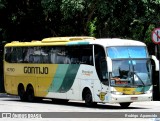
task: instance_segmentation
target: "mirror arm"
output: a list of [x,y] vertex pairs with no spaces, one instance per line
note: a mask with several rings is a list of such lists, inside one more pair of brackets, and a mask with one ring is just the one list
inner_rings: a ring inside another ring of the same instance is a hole
[[152,55],[151,54],[151,59],[154,60],[155,64],[155,71],[159,71],[159,61],[156,56]]

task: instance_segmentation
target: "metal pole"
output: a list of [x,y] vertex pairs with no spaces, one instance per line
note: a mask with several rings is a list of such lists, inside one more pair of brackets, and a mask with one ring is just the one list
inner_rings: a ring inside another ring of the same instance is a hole
[[158,100],[160,100],[160,54],[159,53],[160,47],[159,43],[157,46],[158,47],[157,50],[158,48],[157,54],[159,55],[157,55],[159,62],[159,74],[158,87],[158,92],[159,90],[158,96],[159,96]]
[[158,54],[157,50],[158,48],[156,44],[155,47],[155,55],[158,59]]

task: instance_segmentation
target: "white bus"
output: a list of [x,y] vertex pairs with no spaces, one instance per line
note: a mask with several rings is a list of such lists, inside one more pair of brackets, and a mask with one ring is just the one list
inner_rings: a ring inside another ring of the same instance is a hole
[[98,103],[119,103],[123,107],[128,107],[132,102],[145,101],[152,101],[152,93],[151,66],[150,59],[148,54],[147,49],[145,44],[141,42],[132,40],[116,39],[97,39],[90,37],[54,37],[52,38],[46,38],[41,41],[23,42],[12,42],[5,45],[4,58],[4,84],[6,92],[13,95],[19,95],[21,100],[25,100],[32,101],[38,97],[43,98],[47,98],[55,100],[63,100],[67,101],[70,100],[85,101],[86,105],[90,106],[94,105]]

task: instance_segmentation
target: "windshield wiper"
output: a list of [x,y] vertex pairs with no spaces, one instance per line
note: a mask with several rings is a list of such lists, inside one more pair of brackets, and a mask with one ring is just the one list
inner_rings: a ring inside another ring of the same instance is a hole
[[145,86],[144,82],[142,80],[135,71],[134,66],[132,61],[133,61],[131,57],[129,56],[131,61],[131,65],[133,70],[132,72],[129,64],[130,77],[132,74],[133,76],[133,82],[135,82],[134,75],[135,74],[141,82],[143,85],[144,86]]
[[135,81],[134,75],[136,75],[138,79],[139,79],[143,86],[145,86],[144,82],[143,81],[137,73],[133,71],[131,71],[128,73],[129,77],[133,77],[132,80],[132,82],[134,82],[133,84],[135,84]]
[[144,82],[142,80],[135,71],[134,73],[142,83],[143,85],[144,86],[145,86]]

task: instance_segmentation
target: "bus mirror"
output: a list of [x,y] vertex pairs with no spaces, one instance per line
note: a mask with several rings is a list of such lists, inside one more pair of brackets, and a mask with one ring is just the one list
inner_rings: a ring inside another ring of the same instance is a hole
[[156,56],[152,55],[151,54],[151,58],[155,63],[155,71],[159,71],[159,61]]
[[112,61],[110,57],[107,57],[106,60],[107,60],[108,72],[112,72]]

